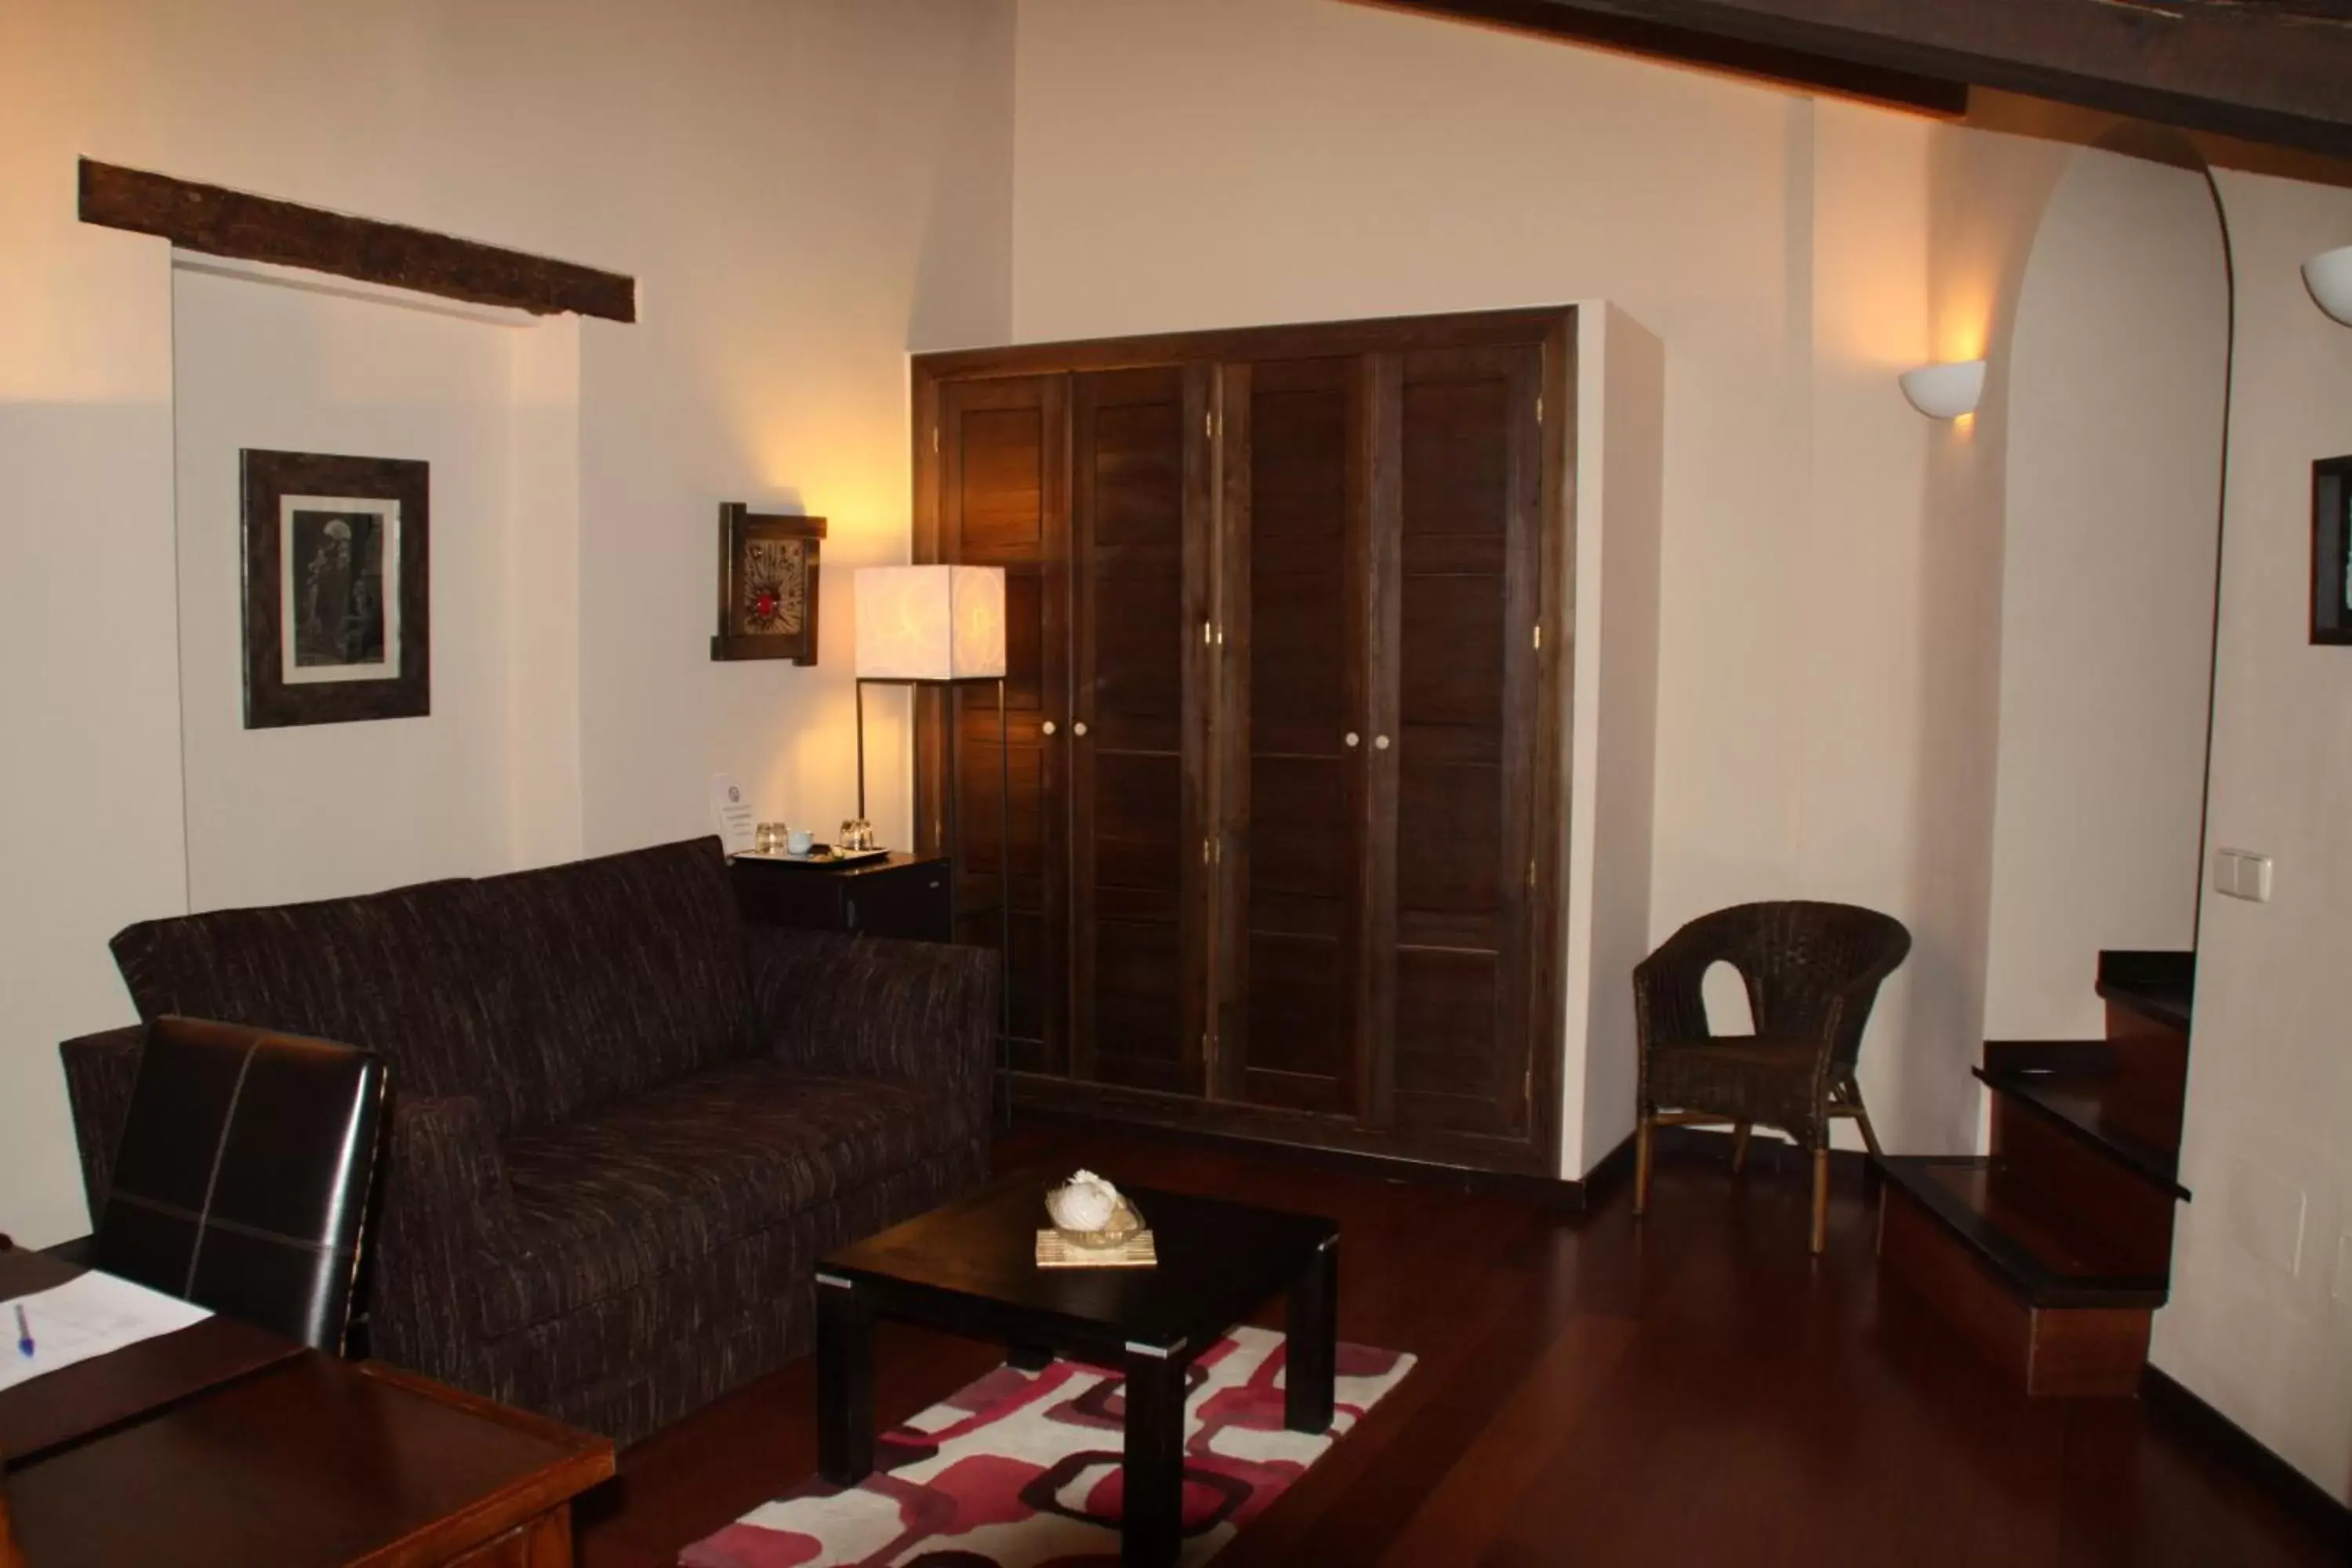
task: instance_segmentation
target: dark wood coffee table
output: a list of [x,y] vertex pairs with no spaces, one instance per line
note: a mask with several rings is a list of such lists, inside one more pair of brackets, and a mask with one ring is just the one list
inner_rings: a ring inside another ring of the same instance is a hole
[[1286,1426],[1318,1433],[1331,1424],[1335,1382],[1338,1225],[1333,1220],[1142,1188],[1126,1189],[1154,1233],[1159,1264],[1150,1268],[1040,1269],[1034,1261],[1034,1234],[1045,1221],[1043,1195],[1054,1179],[1034,1173],[1008,1177],[987,1189],[830,1255],[817,1270],[820,1473],[831,1483],[854,1486],[872,1470],[874,1436],[871,1394],[872,1321],[880,1314],[1008,1344],[1014,1366],[1042,1368],[1055,1353],[1125,1372],[1123,1563],[1158,1567],[1174,1560],[1181,1543],[1184,1395],[1189,1363],[1267,1299],[1287,1291]]

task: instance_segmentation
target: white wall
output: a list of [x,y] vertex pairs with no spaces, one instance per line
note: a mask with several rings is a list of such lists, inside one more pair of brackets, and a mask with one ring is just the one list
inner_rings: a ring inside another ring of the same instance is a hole
[[[484,875],[516,863],[509,820],[510,437],[514,341],[533,329],[206,270],[175,270],[173,332],[182,744],[190,906],[205,909],[331,897],[442,876]],[[405,458],[428,462],[432,712],[397,721],[246,730],[242,693],[240,448]]]
[[[1912,968],[1952,973],[1980,963],[1981,919],[1939,921],[1919,859],[1922,736],[1944,721],[1927,689],[1917,615],[1933,595],[1920,467],[1928,433],[1895,392],[1894,373],[1927,356],[1928,157],[1938,130],[1916,120],[1539,40],[1328,0],[1022,0],[1017,66],[1014,325],[1024,340],[1607,299],[1664,340],[1667,360],[1652,932],[1740,899],[1812,895],[1870,902],[1911,921],[1920,942]],[[1952,985],[1917,994],[1907,973],[1887,990],[1864,1054],[1864,1080],[1881,1126],[1908,1148],[1963,1148],[1972,1137],[1976,989]]]
[[581,582],[582,494],[580,320],[568,317],[545,318],[509,337],[509,479],[503,575],[506,589],[507,839],[510,858],[517,867],[547,865],[580,858],[583,851]]
[[2229,331],[2229,265],[2211,191],[2202,172],[2088,148],[2074,153],[2045,211],[2021,282],[2008,357],[2010,439],[2002,605],[2000,710],[1985,1027],[1993,1038],[2096,1038],[2105,1028],[2093,979],[2100,949],[2189,949],[2195,935]]
[[[1927,279],[1933,360],[1989,359],[1985,388],[1975,414],[1952,421],[1921,422],[1927,431],[1924,541],[1912,610],[1917,628],[1919,700],[1940,719],[1920,736],[1915,785],[1917,833],[1912,849],[1923,921],[1956,936],[1933,950],[1915,949],[1908,969],[1915,1005],[1977,1022],[1958,1034],[1948,1057],[1917,1068],[1960,1076],[1979,1056],[1989,942],[2000,668],[2001,602],[2011,429],[2010,350],[2021,281],[2043,208],[2073,151],[2067,144],[2027,135],[1955,130],[1934,138],[1928,173]],[[1958,1109],[1964,1123],[1945,1130],[1952,1147],[1981,1146],[1982,1098],[1972,1094]]]
[[2352,332],[2322,316],[2303,289],[2296,268],[2310,254],[2352,242],[2352,192],[2226,170],[2218,175],[2234,256],[2238,321],[2221,570],[2209,841],[2274,856],[2274,899],[2265,905],[2205,895],[2181,1172],[2196,1200],[2179,1209],[2170,1303],[2156,1319],[2152,1360],[2341,1500],[2352,1502],[2352,1051],[2345,1037],[2352,1002],[2352,819],[2345,808],[2352,769],[2352,650],[2307,644],[2311,461],[2352,451]]
[[34,1245],[80,1232],[82,1208],[74,1142],[55,1040],[122,1020],[129,1012],[104,940],[131,921],[184,908],[185,884],[177,744],[175,603],[170,525],[173,490],[169,263],[158,245],[110,235],[64,258],[45,246],[58,206],[70,210],[68,180],[44,182],[33,167],[38,142],[19,134],[26,110],[44,98],[39,85],[16,80],[16,12],[0,12],[0,1227]]
[[1564,1036],[1570,1071],[1563,1074],[1559,1174],[1583,1177],[1632,1131],[1638,1065],[1630,972],[1650,951],[1666,358],[1663,342],[1612,306],[1589,304],[1579,311],[1573,609],[1573,679],[1563,695],[1567,702],[1565,887]]
[[[567,325],[519,376],[517,501],[577,489],[577,530],[556,525],[541,628],[578,658],[514,668],[508,689],[550,731],[530,754],[555,757],[547,837],[508,837],[517,859],[617,847],[702,830],[708,774],[722,767],[746,779],[763,815],[837,820],[852,804],[847,569],[905,556],[908,534],[906,352],[1007,336],[1013,11],[1010,0],[723,0],[573,5],[556,0],[422,0],[394,7],[325,6],[292,0],[23,0],[0,9],[0,1226],[35,1243],[77,1232],[85,1222],[53,1043],[129,1016],[103,943],[121,924],[184,908],[173,503],[171,278],[164,243],[78,224],[74,160],[81,153],[614,268],[640,279],[640,322]],[[709,663],[717,504],[732,499],[829,515],[820,667]],[[577,384],[576,435],[568,433],[565,384]],[[899,740],[878,724],[883,764]]]

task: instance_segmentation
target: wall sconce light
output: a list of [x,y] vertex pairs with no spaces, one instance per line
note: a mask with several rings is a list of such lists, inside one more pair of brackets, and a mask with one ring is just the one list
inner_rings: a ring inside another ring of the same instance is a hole
[[1986,371],[1986,361],[1978,359],[1923,366],[1903,374],[1898,379],[1905,396],[1917,412],[1935,419],[1953,419],[1974,412],[1980,396]]
[[2310,293],[2321,309],[2335,321],[2352,327],[2352,245],[2317,254],[2303,263],[2302,273]]

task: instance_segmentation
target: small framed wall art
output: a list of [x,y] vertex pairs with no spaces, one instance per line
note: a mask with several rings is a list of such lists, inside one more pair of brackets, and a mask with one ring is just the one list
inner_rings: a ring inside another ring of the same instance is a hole
[[2352,455],[2315,461],[2313,466],[2312,605],[2309,641],[2314,644],[2352,645]]
[[241,456],[245,727],[254,729],[425,716],[430,710],[429,479],[425,461],[245,449]]
[[724,503],[719,510],[719,561],[717,634],[710,640],[712,660],[788,659],[803,667],[817,663],[820,548],[827,527],[822,517],[754,513],[741,503]]

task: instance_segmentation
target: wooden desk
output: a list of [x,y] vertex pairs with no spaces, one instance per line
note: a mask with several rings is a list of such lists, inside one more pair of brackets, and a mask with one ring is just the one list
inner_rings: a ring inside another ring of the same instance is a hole
[[[10,1471],[33,1462],[49,1449],[158,1410],[236,1378],[305,1353],[301,1345],[248,1324],[216,1315],[187,1328],[61,1369],[35,1381],[0,1392],[0,1455]],[[0,1250],[0,1302],[61,1284],[84,1269],[37,1251]]]
[[[171,1356],[156,1377],[157,1405],[90,1436],[9,1459],[5,1480],[12,1526],[30,1568],[108,1568],[170,1563],[183,1568],[326,1568],[364,1564],[369,1568],[570,1568],[570,1500],[614,1472],[611,1442],[376,1363],[352,1363],[297,1347],[268,1363],[188,1393]],[[27,1254],[0,1254],[0,1297],[22,1293]],[[75,1366],[9,1391],[7,1398],[44,1389],[61,1401]],[[131,1379],[110,1373],[119,1398]],[[210,1322],[154,1343],[194,1336]]]

